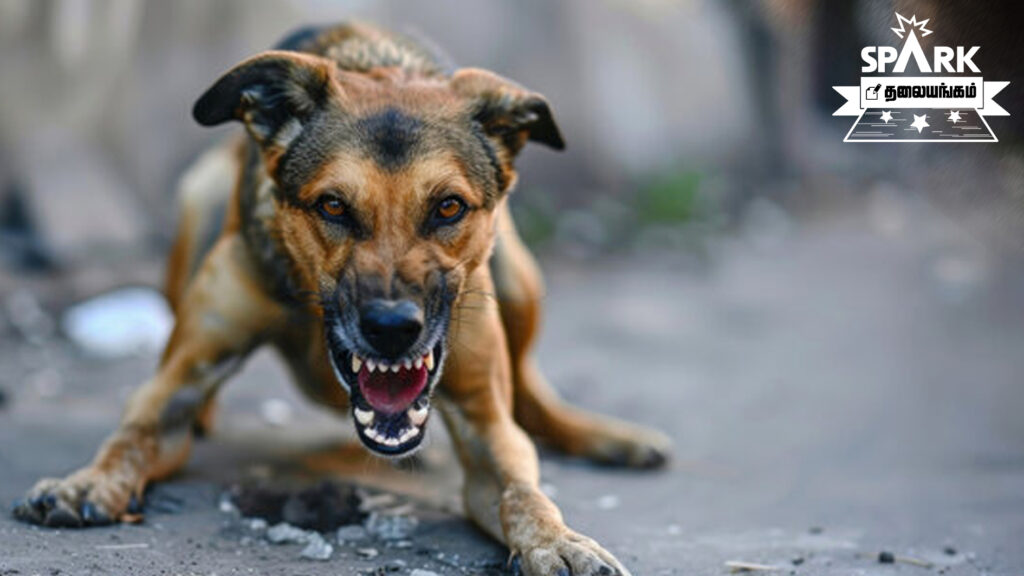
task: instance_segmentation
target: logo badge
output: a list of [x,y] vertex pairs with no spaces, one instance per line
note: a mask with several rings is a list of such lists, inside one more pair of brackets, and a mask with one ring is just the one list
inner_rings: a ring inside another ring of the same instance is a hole
[[[993,101],[993,97],[1010,83],[1003,81],[984,81],[972,59],[981,47],[934,47],[931,59],[919,43],[918,34],[923,38],[933,33],[927,26],[929,19],[918,21],[915,15],[908,19],[896,12],[898,26],[891,29],[903,43],[899,50],[892,46],[868,46],[861,51],[863,76],[859,86],[833,86],[847,101],[832,115],[858,117],[843,142],[998,142],[984,116],[1008,116],[1009,112]],[[912,61],[918,75],[905,75]]]

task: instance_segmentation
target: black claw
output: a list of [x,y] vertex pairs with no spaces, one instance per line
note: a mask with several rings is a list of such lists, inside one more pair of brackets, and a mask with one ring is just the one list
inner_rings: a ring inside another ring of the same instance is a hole
[[33,507],[37,508],[41,508],[44,502],[42,501],[44,500],[43,495],[38,495],[28,500],[28,504]]
[[598,574],[602,576],[612,576],[615,572],[610,566],[606,565],[602,565],[598,570]]
[[42,524],[43,520],[42,514],[37,506],[33,506],[31,502],[27,501],[23,501],[16,504],[13,510],[14,517],[22,521],[34,524]]
[[100,511],[94,503],[87,501],[82,505],[81,514],[81,518],[86,525],[97,526],[107,525],[111,523],[110,519],[107,515]]
[[557,573],[557,576],[571,576],[570,572],[568,568],[562,567],[564,568],[559,569]]
[[80,517],[71,510],[64,508],[56,508],[47,513],[44,524],[50,527],[82,527],[82,521]]
[[43,506],[49,509],[55,508],[57,503],[57,499],[55,495],[50,493],[46,493],[40,498]]
[[134,494],[132,494],[128,506],[128,512],[131,514],[141,514],[143,510],[141,499]]
[[512,557],[512,558],[509,564],[510,566],[510,570],[513,576],[522,576],[523,572],[522,573],[521,558],[518,554]]

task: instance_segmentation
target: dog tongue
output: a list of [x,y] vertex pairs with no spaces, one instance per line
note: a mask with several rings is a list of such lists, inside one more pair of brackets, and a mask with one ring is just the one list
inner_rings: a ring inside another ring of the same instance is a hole
[[379,371],[370,372],[364,364],[357,377],[362,395],[372,408],[384,413],[392,414],[401,412],[409,407],[412,403],[422,392],[426,385],[428,377],[428,371],[426,367],[408,369],[402,368],[397,372]]

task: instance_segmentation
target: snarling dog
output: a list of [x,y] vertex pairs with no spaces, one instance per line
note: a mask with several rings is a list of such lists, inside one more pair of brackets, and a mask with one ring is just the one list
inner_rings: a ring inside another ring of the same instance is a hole
[[[481,528],[509,547],[516,566],[530,575],[627,574],[620,563],[594,541],[567,528],[556,506],[539,489],[538,459],[529,433],[559,450],[609,464],[651,468],[665,462],[669,443],[661,434],[565,406],[544,380],[531,353],[539,322],[542,287],[537,266],[515,232],[506,199],[516,180],[514,160],[528,140],[563,149],[563,140],[546,99],[488,71],[469,68],[447,71],[432,54],[411,40],[363,24],[346,24],[296,32],[276,49],[245,60],[223,75],[195,104],[192,115],[204,127],[240,120],[247,133],[208,152],[182,180],[180,230],[170,259],[167,292],[177,320],[156,375],[131,397],[117,431],[102,445],[92,463],[65,478],[41,480],[15,509],[21,519],[52,526],[89,526],[124,520],[141,500],[146,484],[174,472],[186,461],[195,428],[209,428],[216,390],[254,349],[266,343],[278,349],[305,395],[342,413],[351,412],[360,441],[373,453],[394,459],[412,454],[422,443],[433,407],[440,411],[465,471],[465,510]],[[204,244],[205,229],[222,220],[216,241]]]

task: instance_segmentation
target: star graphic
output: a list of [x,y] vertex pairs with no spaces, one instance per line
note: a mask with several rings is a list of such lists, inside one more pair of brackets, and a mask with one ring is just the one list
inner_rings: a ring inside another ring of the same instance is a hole
[[923,129],[930,126],[926,121],[928,115],[919,115],[914,114],[914,121],[911,125],[912,128],[917,128],[919,135],[923,130]]
[[948,118],[949,121],[955,124],[960,121],[962,121],[959,111],[950,111]]
[[887,124],[891,119],[892,121],[892,116],[891,111],[883,111],[880,117],[883,122]]

